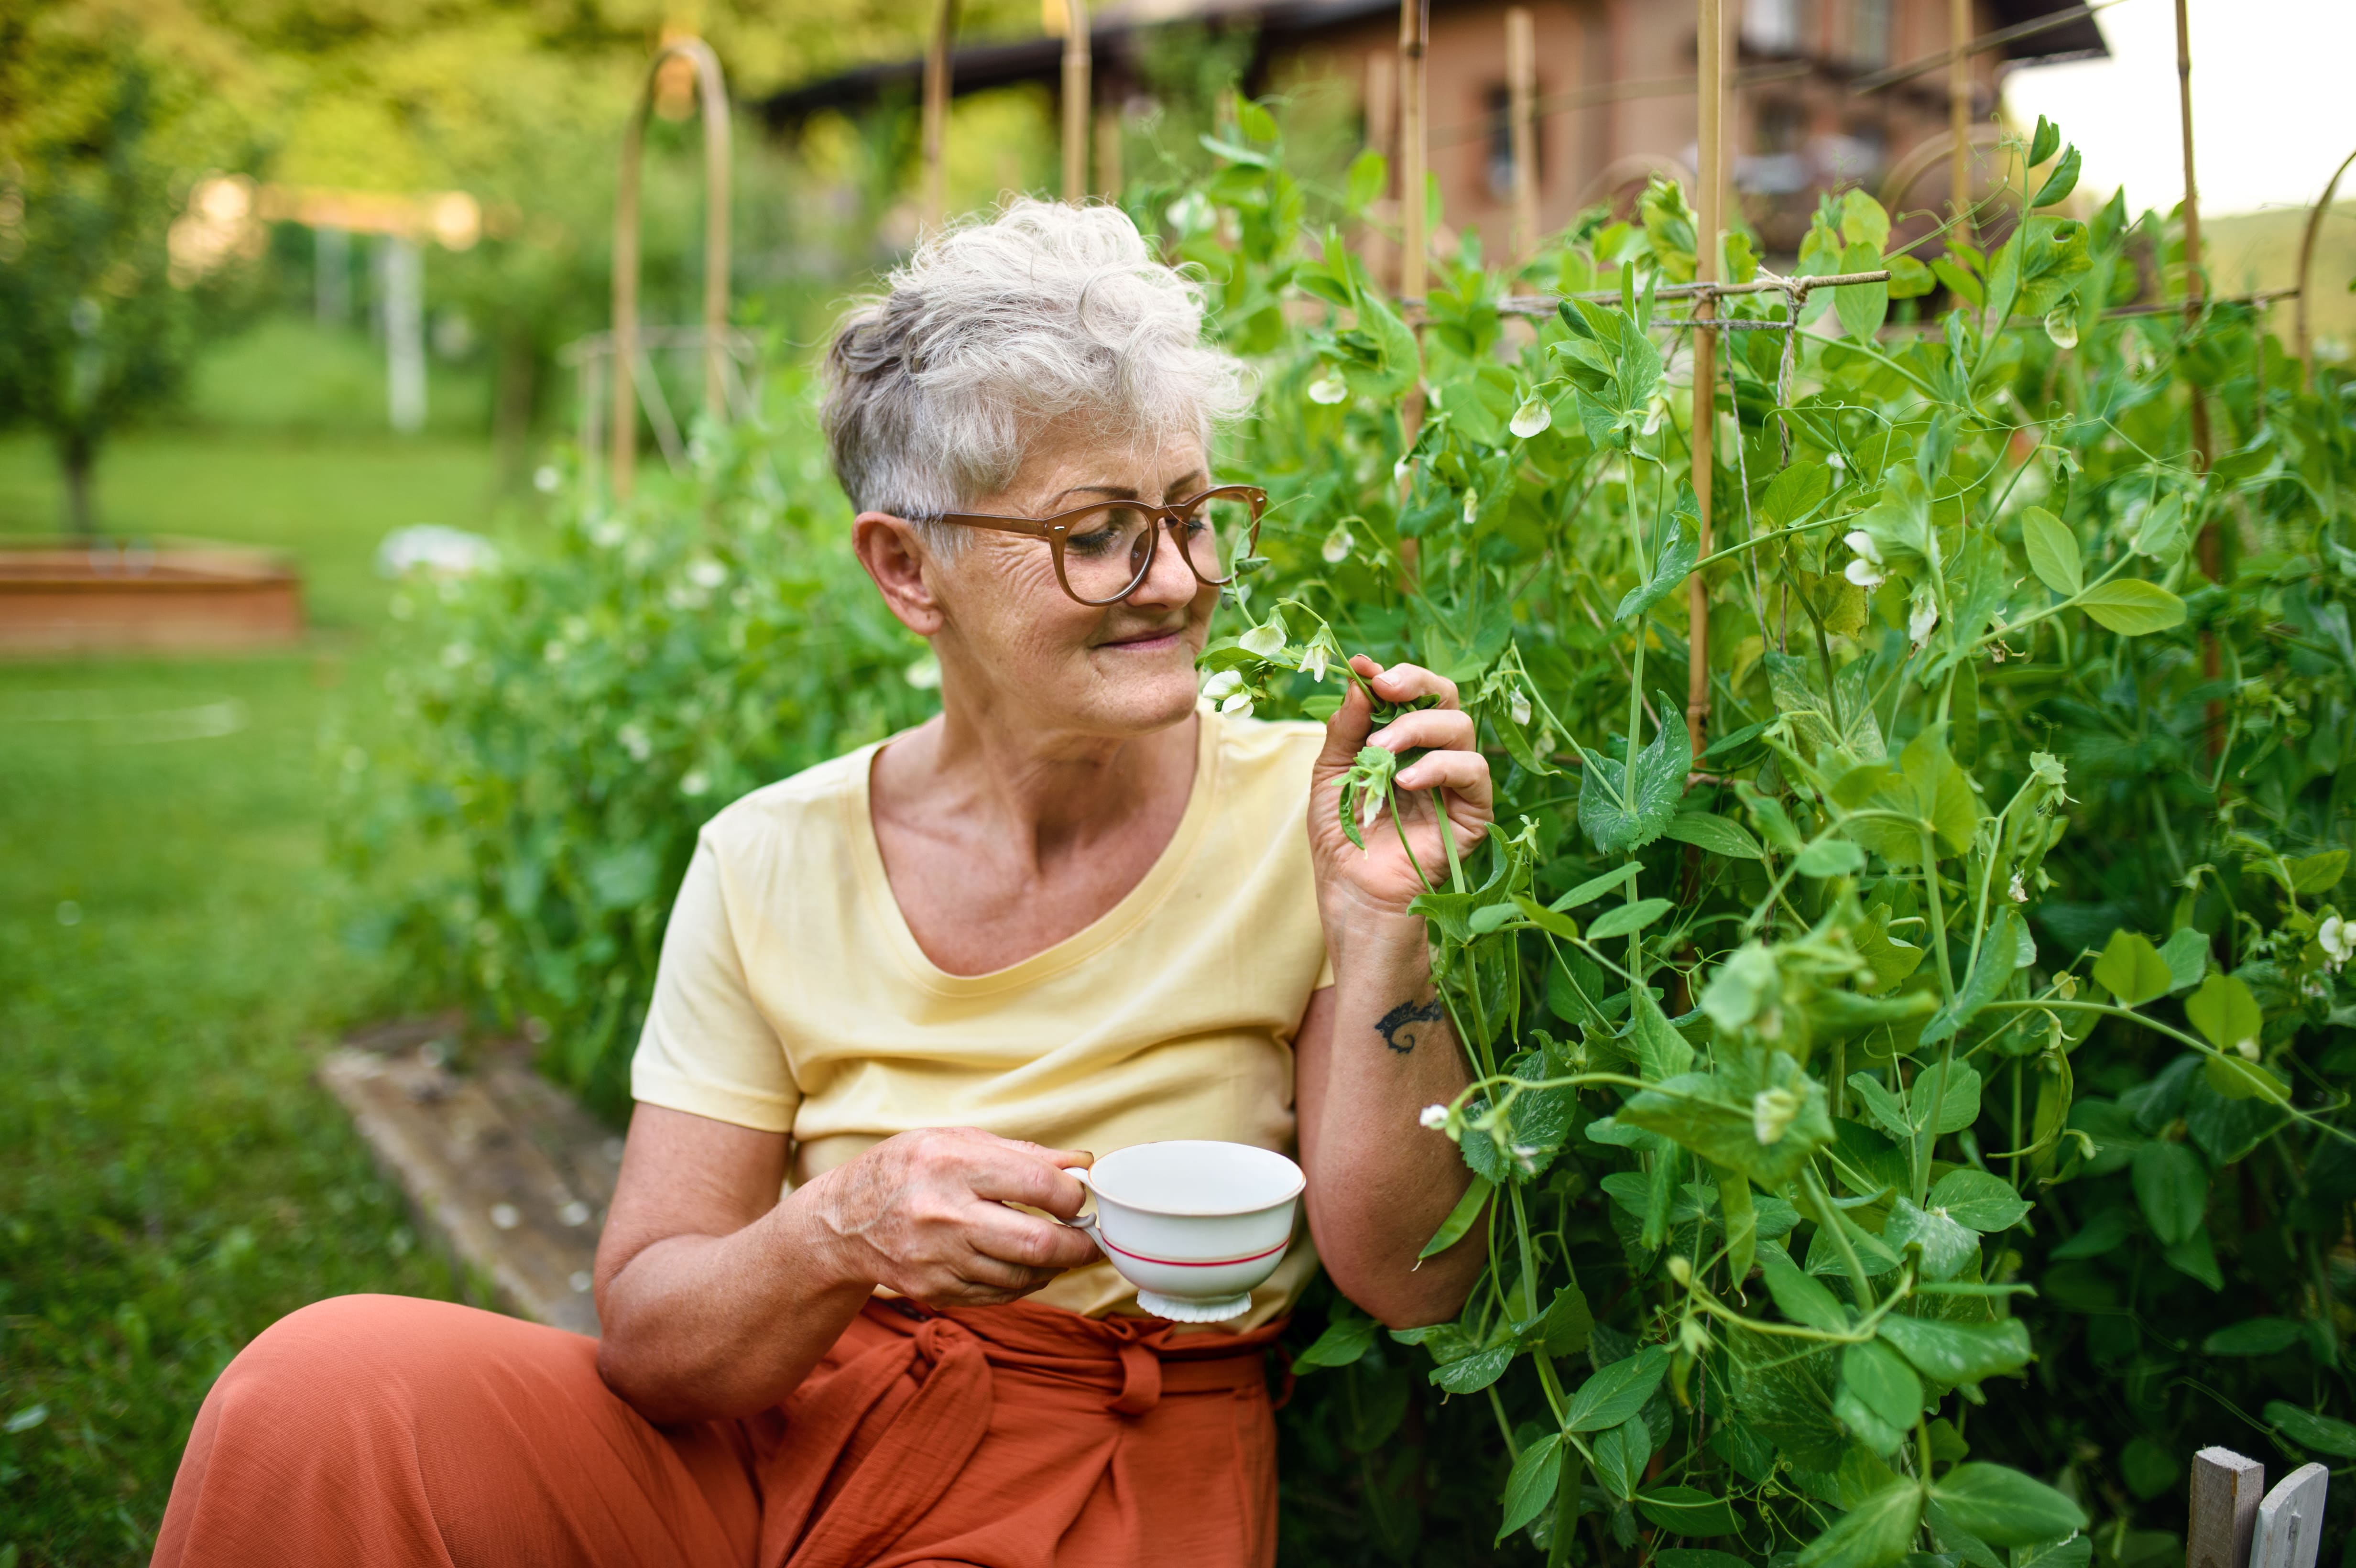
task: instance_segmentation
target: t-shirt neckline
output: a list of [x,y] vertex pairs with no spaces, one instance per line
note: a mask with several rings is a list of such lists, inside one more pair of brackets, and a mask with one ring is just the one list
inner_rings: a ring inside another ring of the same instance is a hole
[[872,742],[853,755],[851,788],[841,797],[846,814],[845,828],[861,884],[862,901],[910,976],[926,989],[943,996],[975,997],[1038,983],[1098,955],[1136,930],[1170,892],[1184,871],[1211,814],[1218,784],[1220,717],[1206,706],[1197,709],[1196,759],[1187,801],[1176,828],[1148,870],[1122,898],[1088,925],[1012,965],[973,976],[952,975],[933,963],[917,942],[892,890],[874,830],[872,799],[872,768],[875,756],[900,735]]

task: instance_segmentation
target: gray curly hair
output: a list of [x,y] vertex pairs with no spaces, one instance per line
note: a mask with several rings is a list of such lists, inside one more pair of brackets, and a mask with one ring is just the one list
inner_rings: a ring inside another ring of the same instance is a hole
[[886,280],[888,292],[859,301],[841,320],[826,360],[823,419],[837,477],[855,507],[924,521],[1004,488],[1016,475],[1029,442],[1044,423],[1080,411],[1103,420],[1108,440],[1144,443],[1192,432],[1207,443],[1215,423],[1239,415],[1250,401],[1250,372],[1232,356],[1202,343],[1203,285],[1156,259],[1129,215],[1109,205],[1077,207],[1027,198],[930,238]]

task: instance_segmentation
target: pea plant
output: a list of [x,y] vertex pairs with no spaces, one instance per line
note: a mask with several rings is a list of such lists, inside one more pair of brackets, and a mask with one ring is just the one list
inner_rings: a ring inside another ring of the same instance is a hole
[[[1986,251],[1944,234],[1926,265],[1863,192],[1826,199],[1788,277],[1730,236],[1722,325],[1708,529],[1692,485],[1694,218],[1679,190],[1657,182],[1625,221],[1594,213],[1523,268],[1488,267],[1468,237],[1410,321],[1334,229],[1309,233],[1273,119],[1262,112],[1205,185],[1141,209],[1208,278],[1236,345],[1262,367],[1264,400],[1227,459],[1275,496],[1267,539],[1204,667],[1229,712],[1331,714],[1352,653],[1422,662],[1455,681],[1500,769],[1499,824],[1479,854],[1428,871],[1425,915],[1440,992],[1474,1082],[1399,1136],[1454,1139],[1472,1185],[1424,1251],[1484,1246],[1489,1267],[1456,1322],[1387,1333],[1342,1301],[1294,1360],[1309,1404],[1290,1459],[1358,1498],[1352,1531],[1299,1534],[1303,1560],[1412,1559],[1453,1519],[1452,1555],[1477,1545],[1569,1563],[1872,1568],[1922,1553],[1982,1568],[2075,1568],[2164,1555],[2188,1453],[2208,1442],[2356,1459],[2343,1336],[2356,1156],[2343,1112],[2356,1008],[2340,973],[2356,943],[2336,903],[2354,826],[2340,778],[2352,713],[2350,384],[2288,361],[2248,306],[2133,308],[2182,286],[2164,223],[2072,205],[2078,157],[2046,123],[2017,148],[2018,219]],[[1354,840],[1398,818],[1391,756],[1371,748],[1352,770],[1340,808]],[[1382,176],[1363,159],[1345,199],[1364,203]]]

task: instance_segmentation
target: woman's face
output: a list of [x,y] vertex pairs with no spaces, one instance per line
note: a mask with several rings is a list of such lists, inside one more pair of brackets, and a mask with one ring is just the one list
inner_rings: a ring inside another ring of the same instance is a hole
[[[977,528],[959,528],[964,549],[950,557],[926,559],[921,577],[937,608],[938,627],[929,632],[942,668],[944,698],[1027,710],[1055,728],[1104,736],[1139,736],[1177,723],[1194,710],[1197,689],[1194,667],[1221,592],[1199,581],[1165,528],[1146,578],[1125,600],[1093,607],[1071,598],[1057,579],[1051,545],[1044,540]],[[1005,491],[972,500],[965,511],[1039,519],[1105,500],[1181,501],[1211,485],[1201,443],[1185,437],[1156,448],[1106,441],[1078,419],[1047,430]],[[1086,529],[1066,542],[1067,569],[1077,577]]]

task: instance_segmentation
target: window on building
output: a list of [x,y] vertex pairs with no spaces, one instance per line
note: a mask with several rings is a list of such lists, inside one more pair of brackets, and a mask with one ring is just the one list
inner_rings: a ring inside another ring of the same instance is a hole
[[1800,52],[1800,0],[1745,0],[1742,12],[1741,32],[1743,43],[1753,51],[1766,55],[1791,55]]
[[1487,181],[1491,196],[1501,202],[1512,199],[1515,175],[1511,121],[1511,90],[1503,83],[1490,87],[1484,95],[1489,130],[1487,147]]
[[1854,64],[1866,69],[1877,69],[1890,64],[1892,38],[1891,0],[1852,0],[1849,54]]

